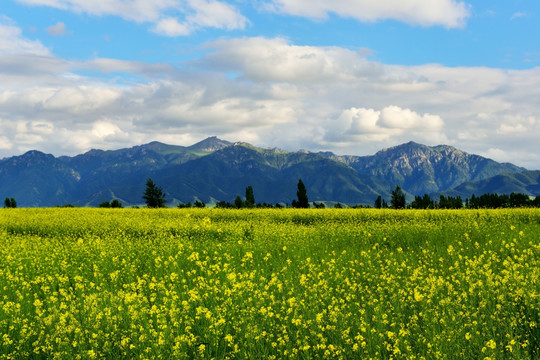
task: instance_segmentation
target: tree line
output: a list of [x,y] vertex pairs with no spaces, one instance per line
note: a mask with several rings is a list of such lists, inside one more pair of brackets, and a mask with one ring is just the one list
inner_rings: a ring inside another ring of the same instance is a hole
[[464,208],[473,209],[480,209],[487,208],[491,209],[504,208],[540,207],[540,195],[532,199],[526,194],[512,192],[510,195],[504,194],[497,194],[487,193],[480,196],[472,195],[471,198],[466,198],[465,201],[459,196],[455,196],[457,197],[440,195],[438,200],[433,199],[427,194],[420,196],[415,196],[415,199],[408,205],[406,204],[405,195],[400,187],[397,185],[391,195],[390,205],[380,196],[374,201],[374,207],[379,209],[384,208],[405,209],[403,208],[422,209],[460,209]]
[[[504,194],[487,193],[480,196],[473,195],[464,201],[460,196],[448,196],[440,195],[438,199],[433,199],[427,194],[416,196],[410,204],[406,204],[406,195],[397,184],[391,195],[389,203],[380,195],[376,198],[373,207],[377,209],[391,208],[396,209],[459,209],[466,208],[470,209],[499,208],[540,207],[540,195],[532,198],[525,194],[512,192],[510,195]],[[278,203],[274,204],[266,203],[256,203],[253,186],[247,186],[245,190],[245,197],[237,196],[233,202],[220,201],[215,204],[217,208],[239,209],[244,208],[278,208],[289,207],[288,203],[284,205]],[[167,201],[165,192],[149,178],[146,183],[146,187],[142,197],[149,208],[164,208]],[[291,208],[326,208],[324,202],[310,204],[304,182],[299,178],[297,185],[297,199],[292,199]],[[204,201],[197,200],[193,203],[179,203],[177,208],[203,208],[207,206]],[[122,203],[117,199],[100,203],[98,207],[107,208],[123,208]],[[4,208],[17,208],[17,203],[14,198],[5,197]],[[345,207],[338,202],[334,207],[339,208]],[[357,208],[365,206],[357,205],[352,207]]]
[[[221,208],[229,208],[233,209],[248,208],[280,208],[285,207],[278,203],[274,205],[267,203],[256,203],[253,187],[251,185],[246,187],[244,199],[238,194],[233,203],[225,201],[221,201],[216,204],[216,207]],[[154,183],[152,179],[149,178],[146,183],[146,188],[143,197],[148,208],[159,208],[164,207],[167,201],[162,188]],[[297,199],[292,201],[292,208],[309,208],[310,206],[306,188],[302,180],[300,178],[297,185]],[[207,206],[203,201],[197,200],[192,204],[191,202],[178,204],[178,208],[187,208],[196,207],[203,208]]]

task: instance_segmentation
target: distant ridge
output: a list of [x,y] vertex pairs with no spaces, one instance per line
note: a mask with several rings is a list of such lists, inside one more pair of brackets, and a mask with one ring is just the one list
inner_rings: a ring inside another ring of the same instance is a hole
[[209,153],[220,150],[226,147],[233,145],[233,143],[220,139],[215,136],[212,136],[201,141],[195,144],[188,147],[191,151],[195,151],[205,153]]
[[355,156],[339,156],[331,155],[330,157],[347,164],[362,174],[368,174],[385,180],[392,183],[398,184],[412,194],[420,194],[444,191],[455,187],[467,181],[476,181],[486,179],[502,173],[515,173],[525,171],[526,169],[507,163],[501,163],[476,155],[469,154],[450,146],[442,145],[431,147],[413,142],[408,143],[381,150],[374,155],[361,157]]
[[300,177],[306,185],[310,201],[334,201],[349,204],[372,205],[378,194],[389,200],[392,189],[399,184],[406,192],[410,200],[414,195],[433,194],[480,194],[485,191],[496,192],[526,192],[530,195],[540,195],[539,174],[508,163],[501,163],[476,155],[468,154],[451,146],[441,145],[432,147],[412,142],[381,150],[372,156],[339,156],[329,152],[312,153],[306,150],[288,151],[277,148],[260,148],[244,142],[233,143],[213,136],[187,147],[154,142],[123,149],[105,151],[97,149],[72,157],[57,157],[34,150],[21,155],[0,160],[0,197],[14,197],[20,206],[32,207],[71,204],[81,206],[97,206],[100,202],[118,199],[126,206],[141,204],[145,181],[150,177],[166,192],[169,206],[198,199],[210,203],[218,201],[233,201],[237,195],[244,195],[245,187],[252,185],[257,202],[290,203],[296,196],[296,183]]

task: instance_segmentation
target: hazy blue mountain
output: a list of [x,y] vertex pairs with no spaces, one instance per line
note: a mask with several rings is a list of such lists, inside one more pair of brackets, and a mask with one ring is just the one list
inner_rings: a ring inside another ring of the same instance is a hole
[[463,183],[453,189],[443,192],[443,195],[460,196],[464,199],[466,198],[470,198],[472,194],[479,195],[487,193],[509,194],[513,192],[526,194],[530,196],[535,196],[540,195],[540,171],[525,171],[518,173],[497,175],[490,178],[478,181],[472,181]]
[[20,156],[16,156],[6,159],[0,160],[0,196],[15,198],[19,206],[48,206],[66,203],[72,199],[71,194],[76,192],[80,178],[80,174],[72,168],[68,166],[52,155],[43,153],[38,151],[30,151]]
[[301,177],[307,188],[310,201],[326,201],[331,200],[349,203],[360,203],[371,204],[379,194],[389,196],[392,185],[369,176],[362,176],[346,165],[314,153],[296,152],[287,152],[277,149],[260,149],[244,143],[238,143],[234,145],[215,152],[209,155],[172,168],[165,169],[156,173],[155,177],[159,179],[171,197],[183,202],[192,201],[193,196],[206,201],[210,199],[232,201],[238,195],[244,196],[245,189],[249,184],[253,187],[257,202],[274,203],[278,202],[289,203],[296,198],[296,184]]
[[307,188],[310,201],[336,201],[344,203],[372,205],[379,194],[388,200],[395,185],[400,185],[410,196],[453,190],[462,193],[473,192],[478,195],[484,192],[527,192],[534,195],[540,192],[535,172],[527,172],[511,164],[503,164],[475,155],[470,155],[449,146],[430,147],[411,142],[381,151],[372,156],[338,156],[331,153],[313,153],[306,151],[289,151],[259,148],[246,143],[233,143],[212,137],[191,146],[175,146],[156,142],[124,149],[106,151],[94,150],[72,157],[56,157],[33,150],[22,155],[0,160],[0,198],[14,197],[20,206],[52,206],[70,203],[81,206],[95,206],[104,201],[118,199],[126,205],[141,204],[146,181],[149,177],[166,192],[169,206],[198,199],[206,202],[231,201],[238,195],[243,196],[247,185],[253,186],[256,202],[291,203],[296,197],[296,184],[301,177]]
[[333,154],[325,153],[327,157],[340,161],[350,166],[362,174],[368,174],[398,185],[410,193],[419,195],[449,190],[465,182],[481,180],[504,173],[513,173],[522,172],[526,169],[507,163],[501,163],[476,155],[469,154],[450,146],[443,145],[431,147],[413,142],[400,145],[382,150],[371,156],[337,156]]

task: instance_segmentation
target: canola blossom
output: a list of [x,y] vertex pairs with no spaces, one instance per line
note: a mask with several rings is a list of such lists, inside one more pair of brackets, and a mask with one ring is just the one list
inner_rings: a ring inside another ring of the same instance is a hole
[[317,359],[540,359],[540,209],[492,210],[414,210],[327,209],[323,210],[119,209],[0,209],[0,359]]

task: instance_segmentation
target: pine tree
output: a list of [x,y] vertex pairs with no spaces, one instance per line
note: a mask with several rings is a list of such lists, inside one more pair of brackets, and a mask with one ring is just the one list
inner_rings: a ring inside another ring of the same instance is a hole
[[17,207],[17,203],[14,198],[10,198],[6,197],[4,201],[4,207],[7,208],[15,208]]
[[392,208],[397,209],[401,209],[405,208],[406,198],[405,200],[405,195],[401,188],[400,187],[396,185],[396,189],[392,191],[391,198],[391,204]]
[[111,201],[110,206],[112,208],[121,208],[123,207],[121,202],[117,199],[115,199]]
[[293,200],[292,205],[293,207],[300,208],[309,208],[309,202],[307,194],[307,191],[305,186],[301,179],[299,179],[297,187],[297,195],[298,201]]
[[236,208],[238,209],[242,208],[243,204],[242,198],[241,198],[239,194],[235,199],[234,203]]
[[382,201],[383,203],[382,197],[380,194],[375,201],[374,206],[377,209],[381,209],[382,207]]
[[247,207],[254,207],[255,205],[255,201],[254,192],[252,186],[248,186],[245,191],[245,195],[246,199],[245,202]]
[[158,186],[149,178],[146,183],[146,189],[144,193],[143,198],[146,202],[147,206],[150,208],[158,208],[165,207],[166,200],[162,188]]

